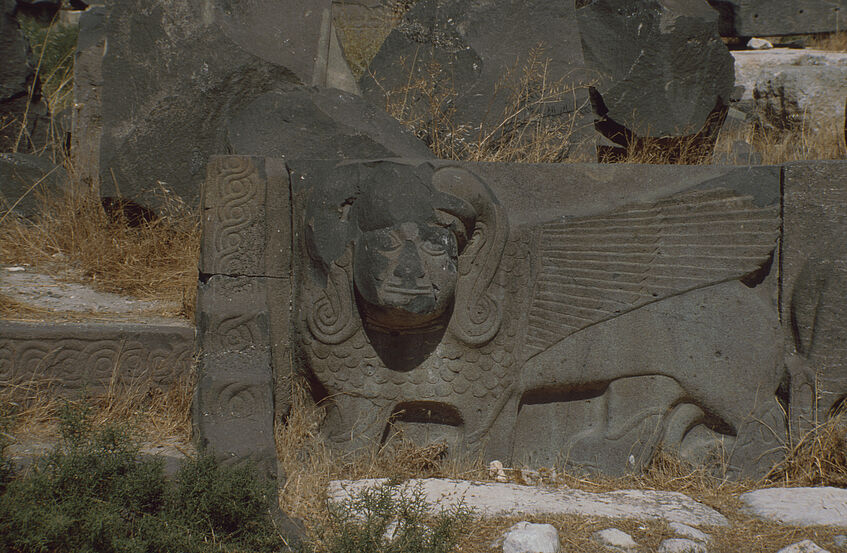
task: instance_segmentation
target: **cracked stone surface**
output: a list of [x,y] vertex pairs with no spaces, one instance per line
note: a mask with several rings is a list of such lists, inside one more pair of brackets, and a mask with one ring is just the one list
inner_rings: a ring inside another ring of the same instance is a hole
[[[464,481],[434,478],[430,479],[412,479],[399,486],[396,493],[411,492],[419,486],[425,500],[435,512],[462,503],[484,518],[517,514],[533,515],[548,514],[570,514],[611,518],[620,518],[644,520],[663,520],[697,526],[727,526],[729,522],[722,514],[680,493],[648,490],[621,490],[604,493],[593,493],[570,489],[566,490],[546,489],[513,484]],[[363,491],[388,483],[388,479],[367,479],[358,481],[342,480],[330,482],[328,492],[330,501],[341,502],[352,497]]]

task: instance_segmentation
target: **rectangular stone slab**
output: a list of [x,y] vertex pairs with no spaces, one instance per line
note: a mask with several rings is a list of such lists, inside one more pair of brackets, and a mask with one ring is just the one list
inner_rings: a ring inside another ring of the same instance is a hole
[[29,323],[0,321],[0,386],[18,385],[32,381],[49,382],[52,392],[64,395],[85,392],[101,392],[115,385],[137,385],[145,382],[166,389],[188,375],[192,367],[194,350],[194,329],[187,325],[104,324],[100,323]]
[[745,37],[821,33],[844,30],[847,19],[847,0],[709,0],[710,4],[720,13],[719,27],[722,36],[738,36]]
[[289,218],[289,184],[287,171],[282,160],[244,156],[216,156],[210,161],[202,197],[203,236],[201,245],[200,272],[206,274],[223,274],[233,276],[248,276],[289,277],[288,258],[291,240]]

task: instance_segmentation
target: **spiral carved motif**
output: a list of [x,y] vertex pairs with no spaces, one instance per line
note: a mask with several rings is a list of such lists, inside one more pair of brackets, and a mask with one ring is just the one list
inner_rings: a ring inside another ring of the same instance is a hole
[[214,241],[219,271],[226,274],[235,272],[237,258],[245,242],[244,230],[252,224],[254,215],[250,207],[258,191],[257,169],[248,159],[232,157],[227,159],[221,168],[218,193],[222,204],[217,210],[218,223],[215,227]]

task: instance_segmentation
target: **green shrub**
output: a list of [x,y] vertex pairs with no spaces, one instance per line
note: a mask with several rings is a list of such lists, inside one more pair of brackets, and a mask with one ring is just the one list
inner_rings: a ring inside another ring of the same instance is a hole
[[330,508],[330,526],[323,531],[329,553],[447,553],[456,547],[459,537],[467,528],[472,518],[471,512],[464,506],[442,511],[434,516],[430,515],[429,508],[420,485],[410,491],[400,490],[397,485],[389,483],[363,492],[352,498]]
[[65,551],[77,553],[146,552],[277,551],[282,549],[282,542],[276,534],[269,513],[275,497],[267,484],[259,480],[249,467],[232,468],[219,466],[211,457],[203,456],[185,462],[173,483],[166,481],[161,462],[140,457],[138,447],[125,426],[109,424],[94,429],[88,409],[68,406],[61,415],[61,439],[57,447],[25,474],[8,480],[0,498],[0,550],[12,553]]

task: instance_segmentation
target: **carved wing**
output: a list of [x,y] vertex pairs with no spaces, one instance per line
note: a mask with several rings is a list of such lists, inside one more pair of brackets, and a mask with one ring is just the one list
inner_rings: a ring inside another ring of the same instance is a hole
[[528,322],[527,355],[531,357],[581,329],[618,316],[664,298],[709,285],[741,278],[761,268],[768,260],[775,246],[779,227],[779,207],[756,207],[750,198],[731,191],[719,189],[686,193],[652,203],[631,205],[600,216],[570,218],[545,224],[540,230],[539,249],[540,268],[533,293]]

